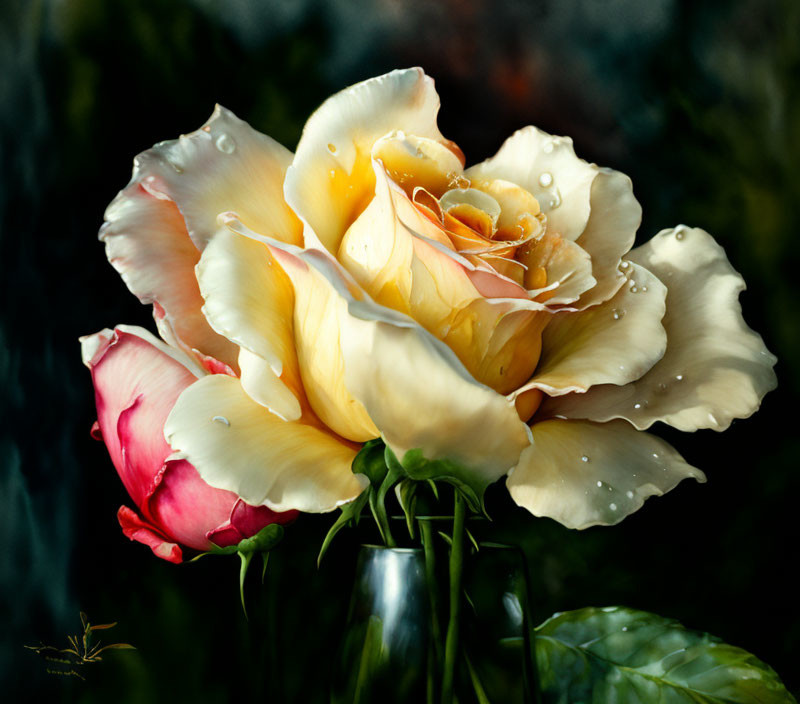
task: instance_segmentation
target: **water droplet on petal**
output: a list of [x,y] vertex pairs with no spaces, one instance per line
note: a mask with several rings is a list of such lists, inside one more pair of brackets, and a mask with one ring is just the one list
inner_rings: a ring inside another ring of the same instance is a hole
[[638,409],[637,410],[642,408],[642,404],[638,402],[633,405],[634,409]]
[[622,261],[620,265],[620,268],[624,270],[629,268],[630,264],[630,262],[626,261]]
[[233,138],[229,135],[225,133],[221,133],[217,138],[215,142],[216,148],[220,151],[227,154],[232,154],[236,148],[236,144]]
[[212,421],[220,423],[228,427],[230,427],[231,424],[227,417],[217,415],[212,418]]
[[614,320],[619,320],[624,316],[626,312],[625,309],[613,309],[612,314]]
[[597,487],[600,488],[603,486],[603,482],[599,480],[597,482]]
[[628,628],[627,626],[623,626],[621,630],[623,631],[621,632],[627,632]]
[[609,507],[612,511],[616,511],[617,510],[617,506],[615,503],[611,503],[610,505],[609,503]]
[[590,461],[590,457],[587,455],[582,455],[581,457],[581,461],[585,463],[587,463]]
[[327,148],[330,153],[334,155],[338,154],[337,153],[337,149],[336,146],[332,143],[328,143]]
[[634,294],[638,292],[639,290],[637,286],[636,285],[632,285],[630,288],[630,292]]
[[554,140],[550,140],[543,145],[542,150],[545,153],[549,154],[553,152],[554,146]]
[[335,178],[336,175],[336,171],[334,170],[330,170],[329,174],[331,178]]
[[656,459],[660,458],[659,457],[658,453],[652,453],[652,457]]
[[634,497],[634,492],[630,490],[626,492],[626,496],[630,499],[633,499]]
[[548,172],[543,172],[539,177],[538,182],[541,187],[546,188],[552,185],[553,179],[552,175]]
[[675,379],[678,381],[682,381],[684,377],[682,376],[684,375],[678,374],[680,375],[676,375]]
[[683,240],[685,235],[684,236],[684,232],[682,230],[678,230],[675,235],[676,239],[679,240]]

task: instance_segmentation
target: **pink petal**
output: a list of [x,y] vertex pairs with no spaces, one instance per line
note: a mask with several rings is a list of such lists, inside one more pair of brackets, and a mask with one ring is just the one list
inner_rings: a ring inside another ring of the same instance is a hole
[[147,498],[153,491],[165,460],[172,452],[163,435],[164,423],[180,392],[198,378],[191,370],[156,346],[159,342],[142,330],[142,335],[119,328],[99,340],[97,351],[88,361],[94,382],[98,417],[97,424],[113,462],[127,490],[137,507],[142,508]]
[[149,546],[155,555],[169,562],[179,564],[182,560],[182,550],[177,544],[167,541],[155,528],[144,521],[133,511],[125,506],[121,506],[118,511],[117,516],[124,535],[130,539]]

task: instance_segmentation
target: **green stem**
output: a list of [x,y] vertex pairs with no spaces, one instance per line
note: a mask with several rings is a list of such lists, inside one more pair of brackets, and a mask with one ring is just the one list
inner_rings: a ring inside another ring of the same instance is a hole
[[442,704],[452,704],[456,662],[458,651],[463,563],[463,539],[466,504],[460,493],[456,490],[454,510],[452,543],[450,555],[449,572],[450,581],[449,588],[449,619],[445,649],[444,669],[442,683]]
[[439,616],[440,611],[438,586],[436,581],[435,550],[432,525],[430,520],[419,520],[421,538],[424,552],[426,580],[431,614],[431,641],[429,663],[427,676],[428,682],[428,704],[433,704],[436,700],[436,685],[439,680],[439,676],[442,660],[442,643]]

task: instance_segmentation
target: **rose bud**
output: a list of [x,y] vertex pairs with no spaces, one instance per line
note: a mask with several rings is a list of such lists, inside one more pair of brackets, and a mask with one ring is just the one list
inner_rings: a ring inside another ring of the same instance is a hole
[[285,524],[295,519],[298,511],[276,512],[267,507],[248,504],[233,492],[214,488],[201,479],[193,465],[177,457],[164,438],[164,423],[180,393],[199,378],[209,374],[189,356],[159,340],[142,328],[122,325],[81,338],[83,360],[92,373],[98,417],[92,434],[105,442],[113,463],[137,510],[122,505],[117,513],[124,535],[149,546],[157,556],[174,563],[182,562],[182,545],[200,551],[235,545],[273,523]]

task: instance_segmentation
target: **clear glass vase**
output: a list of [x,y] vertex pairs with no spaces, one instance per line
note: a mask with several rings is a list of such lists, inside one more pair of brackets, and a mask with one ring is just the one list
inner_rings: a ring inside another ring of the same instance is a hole
[[[444,641],[448,616],[447,547],[442,541],[433,566],[429,559],[427,574],[424,552],[420,549],[363,546],[359,556],[349,614],[335,668],[331,704],[439,704]],[[460,647],[456,675],[456,701],[460,704],[533,704],[537,703],[535,662],[530,632],[527,572],[521,550],[509,546],[482,544],[480,550],[469,556],[464,565]]]
[[332,704],[408,704],[412,702],[426,703],[431,640],[429,599],[426,587],[425,560],[421,549],[392,548],[368,545],[362,546],[357,563],[355,580],[347,623],[338,656],[330,700]]

